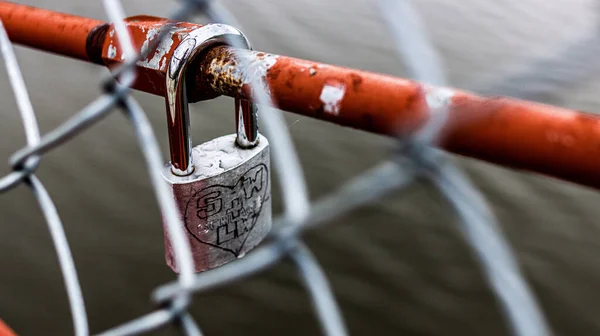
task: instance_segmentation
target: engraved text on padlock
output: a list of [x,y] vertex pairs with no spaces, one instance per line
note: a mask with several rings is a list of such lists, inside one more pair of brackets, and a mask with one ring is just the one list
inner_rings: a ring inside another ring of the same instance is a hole
[[[269,233],[271,226],[271,216],[269,148],[267,139],[260,135],[258,145],[250,149],[242,149],[236,145],[236,134],[219,137],[195,147],[192,152],[192,162],[195,168],[194,172],[188,176],[176,176],[170,172],[170,165],[166,166],[163,174],[171,186],[179,208],[189,238],[196,270],[201,271],[219,266],[236,259],[257,245]],[[170,241],[165,235],[165,243],[167,263],[174,271],[178,271]]]

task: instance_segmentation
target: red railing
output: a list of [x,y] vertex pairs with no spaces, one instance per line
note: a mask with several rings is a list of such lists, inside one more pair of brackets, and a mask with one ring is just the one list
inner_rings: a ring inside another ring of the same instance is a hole
[[[399,78],[255,51],[238,50],[234,53],[230,47],[219,46],[198,57],[188,74],[193,79],[187,84],[191,102],[223,95],[251,99],[249,85],[243,81],[249,74],[239,65],[242,60],[260,68],[250,74],[268,85],[274,103],[283,110],[378,134],[400,136],[411,134],[428,119],[431,103],[448,107],[450,121],[444,129],[438,145],[451,152],[515,168],[523,169],[598,188],[600,181],[600,118],[592,114],[507,98],[496,97],[486,98],[454,89],[434,87]],[[12,41],[19,44],[111,67],[123,62],[121,51],[113,33],[113,27],[100,21],[11,3],[1,2],[0,16]],[[138,76],[133,88],[164,97],[166,63],[173,55],[176,43],[169,46],[159,47],[138,65]],[[128,18],[128,27],[136,45],[140,48],[155,37],[155,31],[169,22],[165,19],[143,16]],[[170,39],[176,40],[198,24],[176,23]]]

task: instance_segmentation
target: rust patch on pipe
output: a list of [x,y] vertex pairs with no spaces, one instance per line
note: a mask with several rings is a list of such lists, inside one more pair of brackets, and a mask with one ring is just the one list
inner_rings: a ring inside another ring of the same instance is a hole
[[198,65],[199,73],[202,75],[196,77],[196,88],[201,88],[200,91],[214,92],[218,94],[251,98],[253,85],[259,85],[269,94],[269,88],[267,84],[267,75],[276,63],[278,56],[266,53],[256,52],[238,51],[227,46],[219,46],[212,48],[203,55]]
[[203,86],[219,94],[237,95],[242,93],[243,85],[243,80],[238,74],[234,74],[234,70],[238,67],[237,60],[232,49],[225,46],[220,46],[210,49],[202,58],[202,62],[199,64],[200,68],[200,72],[205,74],[205,76],[199,76]]

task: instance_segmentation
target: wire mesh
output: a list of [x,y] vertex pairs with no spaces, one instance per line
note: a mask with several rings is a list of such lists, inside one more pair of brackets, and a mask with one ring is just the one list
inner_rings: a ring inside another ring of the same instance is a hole
[[[161,309],[106,331],[100,335],[124,335],[141,334],[171,323],[177,324],[185,335],[201,335],[201,330],[187,310],[192,301],[192,293],[209,290],[257,273],[287,259],[295,265],[310,297],[325,335],[346,335],[347,330],[326,277],[311,252],[301,241],[301,234],[368,202],[373,202],[387,193],[405,187],[418,178],[424,177],[431,180],[454,208],[462,223],[461,227],[466,241],[476,253],[492,290],[501,304],[506,321],[515,335],[548,335],[550,331],[536,300],[523,277],[513,254],[497,226],[494,218],[482,197],[463,174],[433,147],[448,114],[443,102],[428,102],[431,117],[428,123],[411,138],[398,139],[397,149],[391,158],[345,184],[338,190],[311,204],[308,199],[305,181],[292,142],[278,110],[273,105],[262,83],[252,82],[254,99],[260,106],[260,116],[265,134],[271,140],[273,157],[285,206],[283,215],[276,219],[268,241],[240,260],[203,273],[194,274],[191,253],[174,201],[160,174],[163,164],[157,142],[144,111],[128,91],[136,76],[136,62],[156,47],[172,26],[166,24],[153,44],[137,55],[124,22],[125,14],[119,0],[104,0],[105,10],[115,27],[120,43],[128,61],[101,82],[102,95],[54,130],[40,137],[35,115],[10,42],[0,21],[0,46],[27,136],[27,146],[15,153],[10,160],[14,171],[0,180],[0,191],[6,191],[22,182],[28,185],[34,193],[45,216],[57,252],[69,298],[76,336],[89,334],[85,305],[75,267],[59,216],[50,196],[34,173],[42,155],[69,140],[118,108],[129,118],[147,165],[156,196],[175,250],[175,257],[181,271],[176,281],[159,286],[151,296]],[[426,28],[409,0],[380,0],[378,4],[384,20],[395,38],[398,53],[414,79],[430,84],[447,85],[442,60],[428,38]],[[206,0],[185,0],[170,18],[175,21],[190,20],[194,14],[202,14],[212,21],[231,25],[243,30],[232,15],[218,2]],[[230,43],[235,47],[238,42],[233,39]]]

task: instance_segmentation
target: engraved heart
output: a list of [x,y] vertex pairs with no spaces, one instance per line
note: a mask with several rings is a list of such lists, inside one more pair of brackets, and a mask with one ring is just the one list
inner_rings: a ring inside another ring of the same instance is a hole
[[232,253],[237,257],[242,249],[250,233],[255,226],[267,197],[269,174],[268,167],[264,164],[259,164],[247,170],[233,185],[212,185],[195,192],[186,205],[184,222],[189,233],[200,242]]

